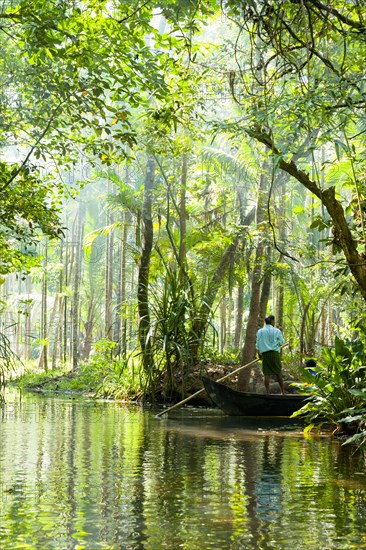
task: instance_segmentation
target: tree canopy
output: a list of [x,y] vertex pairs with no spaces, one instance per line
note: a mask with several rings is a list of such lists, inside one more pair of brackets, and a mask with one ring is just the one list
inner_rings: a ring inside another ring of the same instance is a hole
[[[48,207],[41,178],[36,184],[34,166],[39,163],[61,193],[65,190],[62,179],[66,171],[82,158],[86,164],[100,163],[110,164],[124,157],[136,143],[136,130],[130,121],[137,109],[146,117],[173,117],[178,106],[169,94],[175,74],[179,74],[180,52],[188,56],[189,36],[194,31],[196,18],[208,12],[206,4],[188,1],[177,6],[167,1],[160,10],[157,3],[115,2],[87,0],[76,3],[38,0],[34,2],[5,2],[0,12],[0,45],[2,52],[1,68],[0,127],[0,141],[4,151],[15,150],[15,160],[3,159],[4,167],[1,178],[0,197],[2,224],[9,222],[9,204],[5,205],[11,187],[14,194],[13,212],[28,225],[38,226],[52,237],[58,232],[54,208],[49,209],[52,223],[47,223],[44,214]],[[7,255],[6,265],[11,265],[11,245],[7,246],[5,233],[17,232],[18,226],[5,227],[2,242],[3,256]],[[33,187],[32,195],[24,194],[18,213],[15,187],[24,185]],[[169,32],[163,32],[169,19]],[[32,206],[33,199],[40,207]]]
[[[365,227],[364,206],[365,184],[365,83],[364,64],[366,35],[364,5],[354,1],[325,3],[314,0],[283,0],[239,3],[229,1],[224,5],[228,15],[237,25],[238,31],[235,53],[236,66],[230,75],[231,90],[240,110],[240,122],[233,125],[236,131],[240,130],[264,145],[272,153],[274,166],[288,173],[315,195],[328,211],[332,234],[329,240],[334,252],[342,251],[360,292],[366,298]],[[243,55],[242,37],[250,47],[250,55]],[[309,172],[304,166],[309,154],[314,168]],[[324,221],[318,221],[319,229],[325,228]]]

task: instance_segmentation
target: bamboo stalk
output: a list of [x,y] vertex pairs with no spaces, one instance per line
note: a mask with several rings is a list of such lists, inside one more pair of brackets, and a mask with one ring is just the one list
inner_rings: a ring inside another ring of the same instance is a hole
[[[159,417],[175,409],[184,404],[205,391],[205,388],[203,388],[181,401],[157,414],[156,416]],[[249,367],[260,360],[259,359],[258,357],[257,359],[255,359],[249,363],[236,369],[230,373],[224,376],[217,380],[217,382],[220,382],[228,378],[234,374],[244,369]]]

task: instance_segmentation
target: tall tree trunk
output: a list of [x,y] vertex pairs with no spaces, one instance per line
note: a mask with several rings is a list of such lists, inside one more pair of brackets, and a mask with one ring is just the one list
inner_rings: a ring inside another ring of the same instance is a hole
[[60,351],[59,356],[61,360],[61,351],[63,330],[63,310],[65,306],[65,302],[64,297],[61,293],[59,296],[59,307],[58,318],[53,345],[52,360],[52,369],[55,370],[57,365],[58,350]]
[[[269,300],[272,280],[272,276],[271,272],[267,269],[263,276],[261,292],[260,299],[260,304],[258,325],[261,326],[264,324],[265,317],[267,313],[267,308]],[[270,258],[271,250],[268,246],[265,253],[268,258],[266,259]]]
[[226,340],[226,333],[227,321],[226,317],[227,313],[226,302],[225,297],[223,297],[220,302],[220,338],[219,342],[220,350],[221,355],[224,352]]
[[120,266],[120,282],[119,280],[120,296],[119,332],[120,352],[122,357],[126,357],[127,349],[127,294],[126,290],[127,274],[127,248],[129,232],[128,230],[131,217],[129,213],[125,211],[124,215],[124,219],[122,243]]
[[42,290],[41,313],[41,338],[42,342],[41,347],[40,354],[38,362],[38,368],[47,371],[48,369],[48,346],[46,342],[47,334],[47,296],[48,284],[47,271],[48,249],[48,244],[46,241],[45,245],[44,264],[44,269],[42,283]]
[[[21,316],[20,311],[17,307],[18,311],[17,312],[17,317],[15,327],[14,326],[16,333],[16,353],[18,357],[20,357],[22,352],[20,347],[21,345]],[[17,280],[18,285],[17,294],[19,296],[21,296],[22,292],[22,281],[19,277]]]
[[[256,250],[252,275],[251,286],[251,293],[248,318],[245,334],[244,343],[241,354],[241,362],[243,365],[248,363],[255,358],[256,351],[255,347],[256,339],[256,332],[260,327],[259,323],[260,307],[260,295],[262,276],[262,267],[264,247],[263,243],[259,243]],[[245,369],[238,374],[238,387],[243,391],[248,391],[250,375],[250,371]]]
[[[283,282],[281,277],[276,283],[276,294],[275,315],[277,324],[281,329],[283,328],[284,314],[284,295],[285,291]],[[281,199],[278,205],[278,217],[277,215],[278,223],[277,223],[279,234],[279,239],[281,242],[285,242],[287,237],[286,232],[286,226],[284,220],[286,215],[285,206],[285,202]],[[283,197],[286,192],[286,188],[288,177],[279,177],[281,185],[281,193]],[[280,263],[283,261],[283,256],[284,255],[280,254],[278,262]]]
[[[262,280],[262,269],[264,261],[265,246],[262,238],[258,243],[256,248],[252,274],[251,287],[251,293],[248,319],[245,334],[244,343],[241,354],[241,361],[243,365],[255,359],[256,351],[255,345],[256,341],[256,333],[259,327],[261,286]],[[262,225],[266,216],[266,196],[265,191],[268,179],[268,168],[267,163],[264,163],[259,183],[256,217],[257,227]],[[238,386],[242,391],[247,391],[249,387],[250,373],[249,369],[243,369],[238,376]]]
[[227,317],[226,338],[227,348],[228,346],[232,347],[233,343],[232,332],[232,325],[233,303],[233,290],[231,284],[228,293]]
[[[235,332],[234,341],[235,349],[239,349],[242,342],[242,329],[244,313],[244,299],[245,293],[244,284],[244,280],[240,279],[237,294],[237,309],[235,325]],[[236,187],[236,196],[241,225],[245,226],[250,224],[256,218],[256,208],[252,208],[248,215],[245,214],[246,206],[246,195],[243,190],[243,187]]]
[[[127,253],[129,234],[129,226],[132,225],[132,217],[130,211],[127,209],[121,212],[121,222],[123,227],[122,232],[122,237],[120,242],[119,257],[119,266],[117,290],[117,298],[116,317],[114,341],[118,343],[115,354],[126,358],[127,350],[127,316],[128,312],[127,303]],[[130,182],[130,170],[129,163],[125,162],[125,172],[124,177],[126,182]]]
[[84,323],[84,329],[85,333],[82,353],[82,357],[85,361],[88,359],[91,351],[92,341],[92,337],[94,325],[95,313],[95,301],[93,295],[89,302],[88,310],[87,315],[87,319]]
[[84,231],[85,205],[80,201],[77,222],[77,226],[75,248],[75,257],[74,272],[73,287],[72,310],[73,315],[72,318],[72,369],[74,370],[78,368],[79,354],[80,332],[80,291],[82,267],[82,247]]
[[[62,350],[61,355],[63,363],[66,364],[68,357],[68,298],[66,292],[64,296],[63,321],[63,333]],[[69,287],[68,286],[71,275],[71,269],[72,263],[70,260],[70,249],[66,233],[65,246],[65,278],[64,280],[65,288]]]
[[284,312],[284,286],[282,281],[280,281],[278,286],[277,287],[277,295],[276,308],[276,312],[275,317],[276,315],[277,324],[281,329],[283,328]]
[[123,240],[124,236],[125,218],[124,212],[122,212],[120,218],[121,216],[121,223],[123,227],[121,240],[119,238],[118,245],[118,256],[119,260],[118,265],[118,277],[116,287],[116,311],[113,334],[113,341],[118,344],[115,350],[115,355],[120,355],[121,351],[122,318],[123,303],[122,299],[123,289],[122,291],[123,283],[123,256],[124,244]]
[[61,363],[63,359],[63,340],[64,318],[65,299],[64,286],[64,282],[66,267],[64,261],[64,242],[62,239],[60,242],[60,262],[63,267],[60,272],[59,277],[59,281],[58,290],[60,298],[59,303],[59,307],[57,327],[56,332],[53,350],[52,359],[52,368],[55,369],[57,362],[57,357]]
[[[107,234],[106,251],[105,280],[105,337],[111,341],[113,337],[113,307],[112,309],[113,301],[113,255],[114,235],[112,231]],[[113,217],[108,211],[107,222],[108,225],[113,223]]]
[[186,206],[186,191],[187,185],[188,163],[188,155],[184,152],[182,159],[182,169],[180,191],[179,218],[180,232],[179,255],[179,264],[182,271],[185,272],[186,268],[186,221],[187,217]]
[[153,244],[152,196],[154,183],[155,165],[153,158],[149,157],[147,164],[144,190],[143,209],[142,207],[143,240],[138,277],[138,288],[137,292],[139,319],[139,340],[141,349],[143,354],[142,357],[144,369],[148,371],[152,370],[154,366],[154,360],[152,355],[152,351],[150,335],[150,323],[149,294],[149,276],[150,260]]
[[25,284],[27,298],[29,305],[27,306],[25,318],[25,325],[24,330],[25,328],[24,341],[24,356],[25,360],[30,358],[31,342],[31,322],[32,308],[30,304],[32,289],[32,281],[29,275],[26,277]]
[[306,327],[306,322],[308,315],[308,311],[311,305],[311,302],[306,303],[308,304],[304,304],[304,309],[301,317],[300,332],[300,354],[303,354],[307,352],[306,345],[306,339],[305,335]]
[[244,310],[244,285],[240,282],[238,287],[237,294],[236,318],[235,327],[234,345],[235,349],[239,349],[241,342],[241,337],[243,320]]

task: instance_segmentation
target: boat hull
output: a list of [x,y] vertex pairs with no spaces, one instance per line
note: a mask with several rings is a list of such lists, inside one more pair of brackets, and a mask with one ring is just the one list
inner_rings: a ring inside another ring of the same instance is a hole
[[240,392],[217,382],[207,377],[203,377],[202,380],[205,388],[208,394],[215,405],[228,415],[233,416],[274,417],[289,417],[303,406],[310,397],[296,394],[289,394],[283,395],[271,394],[269,395]]

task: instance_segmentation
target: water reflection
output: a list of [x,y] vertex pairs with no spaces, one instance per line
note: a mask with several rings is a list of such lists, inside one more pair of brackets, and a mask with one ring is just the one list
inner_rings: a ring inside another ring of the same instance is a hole
[[1,414],[0,433],[1,498],[0,519],[0,549],[26,548],[43,549],[55,548],[172,549],[313,548],[366,548],[366,479],[362,458],[328,439],[304,440],[300,426],[261,421],[256,423],[212,415],[202,411],[197,414],[157,420],[154,413],[141,408],[94,402],[12,395]]

